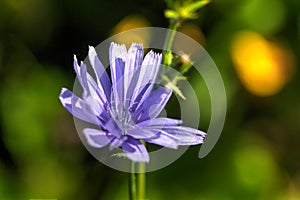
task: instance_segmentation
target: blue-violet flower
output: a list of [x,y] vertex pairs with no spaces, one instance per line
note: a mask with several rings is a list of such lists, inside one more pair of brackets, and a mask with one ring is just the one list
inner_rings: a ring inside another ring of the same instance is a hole
[[74,66],[77,77],[83,89],[82,98],[76,97],[70,90],[63,88],[59,98],[65,108],[75,117],[89,123],[96,125],[98,129],[86,128],[83,131],[89,145],[96,148],[101,148],[110,144],[110,149],[112,149],[120,147],[129,159],[135,162],[149,162],[150,158],[146,148],[141,141],[152,143],[166,147],[175,149],[180,145],[193,145],[202,143],[206,134],[199,130],[184,126],[180,126],[181,120],[174,119],[158,116],[165,106],[172,94],[172,90],[154,83],[161,65],[162,55],[149,51],[143,60],[144,53],[142,45],[133,43],[127,52],[125,45],[119,45],[112,42],[109,50],[111,78],[109,77],[94,48],[89,46],[88,58],[93,69],[96,81],[87,71],[87,66],[82,61],[79,67],[75,54],[74,57]]

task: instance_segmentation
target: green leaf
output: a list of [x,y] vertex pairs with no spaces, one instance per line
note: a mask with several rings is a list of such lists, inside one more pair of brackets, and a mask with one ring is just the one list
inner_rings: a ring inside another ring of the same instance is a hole
[[188,63],[184,63],[182,66],[180,73],[182,74],[186,74],[184,73],[188,72],[192,65],[189,61]]
[[199,0],[201,1],[197,1],[193,3],[186,6],[185,7],[186,10],[190,12],[194,12],[203,7],[209,3],[210,3],[210,0]]
[[168,82],[165,86],[166,87],[173,90],[173,91],[183,99],[185,100],[186,98],[178,87],[172,82]]
[[207,0],[199,0],[201,1],[197,1],[193,3],[188,4],[184,6],[179,9],[179,12],[182,19],[196,19],[198,16],[195,12],[201,8],[206,5],[211,1]]

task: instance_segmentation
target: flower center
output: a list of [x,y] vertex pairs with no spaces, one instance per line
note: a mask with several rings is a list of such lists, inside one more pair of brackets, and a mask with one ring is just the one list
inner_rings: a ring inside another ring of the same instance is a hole
[[112,102],[112,104],[110,112],[111,116],[114,120],[116,124],[121,131],[122,135],[126,135],[128,131],[134,128],[135,124],[132,119],[131,116],[132,115],[130,111],[130,109],[123,107],[125,106],[119,106],[117,109],[117,106],[112,106],[114,105]]

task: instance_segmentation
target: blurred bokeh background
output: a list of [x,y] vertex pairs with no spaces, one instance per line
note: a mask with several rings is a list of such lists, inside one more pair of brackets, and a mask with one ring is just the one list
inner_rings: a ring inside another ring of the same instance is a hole
[[[204,46],[216,63],[223,77],[227,93],[228,103],[228,112],[224,130],[217,144],[211,153],[203,159],[197,159],[199,147],[191,147],[181,158],[171,165],[161,170],[147,174],[147,195],[150,200],[172,199],[177,200],[229,200],[233,199],[266,200],[300,200],[300,93],[299,64],[300,42],[300,0],[215,0],[200,11],[198,19],[186,21],[179,30],[193,38]],[[168,22],[163,13],[166,8],[165,1],[127,0],[120,1],[88,0],[84,1],[70,0],[0,0],[0,160],[0,200],[53,199],[70,200],[127,199],[127,174],[113,170],[100,163],[89,154],[82,144],[75,130],[72,117],[61,105],[58,99],[61,87],[72,88],[75,77],[72,65],[73,53],[82,60],[86,57],[89,45],[95,46],[111,35],[131,28],[147,26],[168,27]],[[198,95],[202,110],[200,128],[205,130],[209,122],[209,109],[210,101],[203,82],[199,81],[190,72],[189,77]],[[172,102],[168,107],[172,109]]]

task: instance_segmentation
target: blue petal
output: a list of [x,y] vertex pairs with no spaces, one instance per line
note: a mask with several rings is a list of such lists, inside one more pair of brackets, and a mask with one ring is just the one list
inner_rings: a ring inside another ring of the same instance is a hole
[[107,102],[106,97],[100,93],[99,89],[96,84],[93,78],[88,74],[86,65],[82,62],[80,67],[78,66],[77,61],[75,55],[74,58],[74,66],[76,69],[77,77],[83,89],[83,99],[84,99],[89,96],[91,96],[95,97],[98,101],[100,103],[104,104],[104,102]]
[[154,137],[145,139],[146,142],[151,143],[157,144],[165,147],[172,148],[176,149],[179,145],[194,145],[203,143],[206,133],[203,132],[199,130],[188,127],[178,126],[168,126],[167,128],[161,129],[160,129],[156,127],[147,129],[148,130],[155,131],[159,131],[159,133]]
[[74,58],[73,65],[73,66],[77,76],[80,76],[80,67],[79,67],[76,55],[74,55],[73,60]]
[[152,51],[150,51],[145,57],[145,58],[140,69],[139,70],[137,83],[135,85],[134,91],[131,100],[131,105],[135,103],[138,96],[141,95],[141,92],[147,84],[151,83],[150,84],[149,90],[146,91],[141,99],[140,103],[144,103],[143,102],[147,97],[152,89],[154,83],[161,63],[162,56],[161,54],[157,54]]
[[86,138],[89,145],[93,147],[100,148],[104,147],[105,146],[110,143],[111,139],[112,141],[112,136],[108,136],[107,133],[101,130],[88,128],[85,128],[83,131],[84,134]]
[[124,82],[123,78],[125,66],[125,62],[122,59],[118,58],[115,61],[115,68],[116,83],[114,84],[114,88],[117,88],[117,91],[120,101],[123,102],[124,92],[124,86],[123,82]]
[[[123,77],[125,63],[126,60],[125,60],[127,52],[126,47],[123,43],[123,45],[119,45],[114,43],[111,43],[110,49],[109,52],[110,62],[110,66],[112,82],[113,87],[115,87],[117,85],[118,81],[119,78]],[[121,63],[120,62],[121,60],[124,64],[123,68],[123,72],[121,75],[120,72],[120,66],[115,66]],[[119,60],[117,63],[116,60],[119,59]]]
[[112,89],[111,100],[112,106],[117,113],[116,114],[120,116],[122,116],[123,109],[124,103],[124,89],[123,78],[125,63],[122,59],[118,58],[116,58],[115,63],[115,71],[114,73],[115,79],[113,82]]
[[160,67],[162,56],[161,54],[157,54],[152,51],[150,51],[145,57],[142,64],[138,83],[141,83],[141,85],[148,84],[146,83],[152,82],[152,84],[155,80]]
[[123,43],[123,45],[119,45],[114,43],[111,43],[109,52],[110,64],[111,75],[112,83],[112,92],[111,96],[114,109],[116,109],[118,115],[120,114],[122,106],[123,106],[123,96],[124,98],[123,92],[124,88],[123,86],[123,82],[122,78],[124,74],[124,70],[127,52],[126,47]]
[[99,59],[95,50],[94,47],[90,46],[89,47],[89,59],[92,67],[95,73],[97,80],[97,84],[102,94],[103,92],[109,101],[111,89],[111,85],[110,80],[107,74],[103,65]]
[[162,130],[155,130],[154,128],[154,131],[159,131],[159,132],[155,137],[151,138],[145,139],[146,142],[156,144],[161,146],[170,148],[175,149],[179,148],[178,147],[178,143],[176,141],[177,139],[172,135]]
[[137,107],[140,105],[141,105],[143,97],[147,97],[150,93],[152,89],[152,84],[150,83],[145,85],[144,85],[142,89],[138,95],[139,96],[135,97],[134,102],[133,100],[130,104],[129,110],[132,114],[133,113],[135,112]]
[[80,77],[82,81],[82,85],[83,89],[87,91],[89,94],[89,89],[87,81],[87,68],[86,66],[82,61],[79,69],[80,71]]
[[107,100],[106,96],[99,90],[96,83],[89,73],[87,73],[87,69],[85,64],[83,63],[82,62],[80,69],[81,78],[83,89],[83,100],[90,108],[92,112],[93,113],[102,119],[102,120],[107,121],[109,118],[108,114],[106,110]]
[[87,72],[87,67],[82,61],[80,67],[78,65],[76,56],[74,54],[74,68],[76,72],[77,76],[78,79],[83,89],[83,99],[88,96],[89,96],[93,95],[94,97],[98,96],[97,99],[99,99],[102,103],[103,105],[106,101],[107,103],[107,98],[100,91],[91,75]]
[[[87,67],[82,61],[79,70],[80,70],[80,74],[81,82],[83,89],[83,99],[89,96],[91,96],[91,92],[93,92],[97,87],[95,82],[92,77],[88,74],[87,69]],[[95,95],[94,93],[93,97]],[[100,95],[99,97],[101,97]]]
[[152,127],[161,128],[161,129],[165,127],[165,126],[178,125],[182,123],[182,120],[173,119],[169,118],[153,118],[155,119],[151,119],[143,121],[137,124],[136,125],[140,127]]
[[140,71],[140,69],[143,59],[144,52],[143,50],[143,46],[140,44],[133,43],[129,49],[127,54],[126,57],[126,61],[124,75],[124,91],[125,99],[130,99],[133,93],[135,87],[134,87],[137,83]]
[[119,126],[118,126],[114,120],[115,119],[110,119],[104,124],[104,128],[110,132],[108,133],[110,133],[116,137],[119,138],[121,137],[122,131]]
[[129,131],[128,131],[127,135],[129,135],[136,139],[143,139],[155,137],[155,136],[160,132],[156,130],[152,131],[154,130],[149,130],[141,128],[137,128],[133,129]]
[[87,122],[98,125],[100,124],[100,122],[94,113],[91,111],[89,106],[83,101],[67,89],[63,88],[60,94],[59,98],[63,106],[75,117]]
[[165,106],[169,99],[172,93],[172,90],[159,86],[156,90],[152,91],[146,100],[138,107],[133,115],[133,121],[137,122],[141,122],[146,120],[148,119],[152,119],[157,117]]
[[[77,60],[76,55],[74,55],[74,62],[73,62],[75,73],[76,71],[77,78],[79,81],[83,89],[84,87],[84,89],[87,88],[87,83],[83,81],[82,76],[83,70],[86,74],[86,69],[85,70],[82,69],[82,64],[81,67],[78,65],[78,61]],[[86,68],[86,66],[83,66],[84,67]]]
[[181,126],[171,126],[163,129],[163,131],[164,131],[173,136],[176,138],[176,141],[178,145],[194,145],[203,143],[204,139],[206,135],[204,132],[193,128]]
[[126,154],[127,158],[135,162],[149,162],[150,159],[147,150],[143,144],[137,140],[130,138],[128,138],[122,145],[122,149]]

